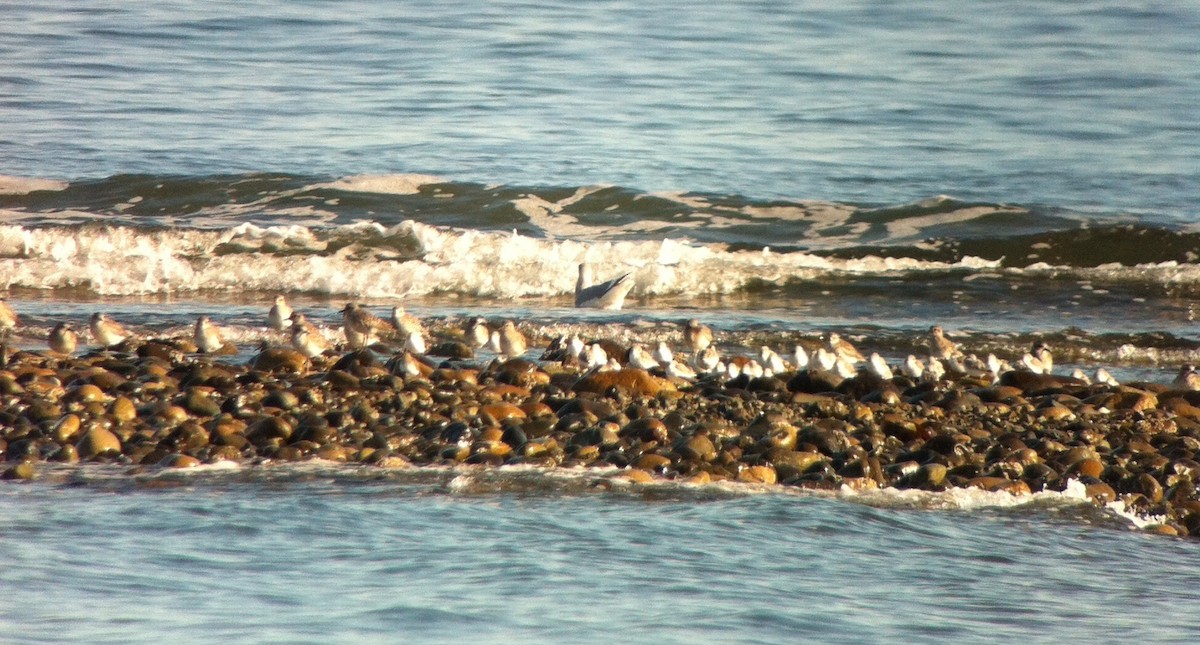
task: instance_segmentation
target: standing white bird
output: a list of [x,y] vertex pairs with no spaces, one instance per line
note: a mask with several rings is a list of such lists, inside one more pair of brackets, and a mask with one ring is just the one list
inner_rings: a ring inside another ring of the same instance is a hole
[[487,321],[482,317],[476,317],[467,322],[466,328],[466,336],[470,345],[476,349],[480,349],[486,346],[489,342],[491,334]]
[[1047,374],[1051,374],[1053,370],[1053,357],[1047,345],[1038,340],[1033,346],[1030,352],[1023,355],[1021,361],[1025,368],[1035,373]]
[[110,347],[121,343],[131,335],[126,328],[103,313],[97,312],[91,316],[89,323],[89,331],[95,343],[103,347]]
[[293,309],[287,302],[283,295],[277,295],[268,313],[268,323],[270,327],[276,331],[283,331],[289,327]]
[[640,344],[635,343],[629,350],[627,356],[627,364],[631,367],[646,370],[651,370],[660,366],[659,362],[653,358],[647,350]]
[[425,331],[424,327],[420,320],[414,315],[405,311],[403,307],[399,306],[393,306],[391,313],[391,322],[401,337],[405,338],[415,332],[424,335]]
[[620,310],[626,297],[634,285],[631,273],[627,273],[608,281],[597,284],[592,283],[592,276],[591,267],[585,263],[581,263],[578,268],[578,276],[575,291],[575,308],[596,308],[610,310]]
[[677,378],[685,380],[694,380],[698,377],[696,371],[681,361],[679,360],[673,360],[667,364],[665,371],[668,377]]
[[773,375],[785,373],[789,369],[779,354],[767,346],[760,347],[760,358],[764,369]]
[[823,347],[819,347],[815,353],[813,363],[810,364],[810,368],[815,368],[824,371],[833,371],[837,363],[839,358],[837,354],[828,350]]
[[652,354],[653,358],[663,365],[670,365],[674,359],[673,353],[664,341],[659,341],[656,346]]
[[913,355],[909,354],[901,367],[901,373],[910,379],[917,380],[921,379],[925,371],[925,364]]
[[923,379],[927,381],[936,382],[940,381],[945,375],[946,371],[942,363],[937,358],[930,356],[928,362],[926,369],[923,375]]
[[423,335],[419,330],[411,330],[405,338],[404,349],[411,353],[419,355],[425,354],[427,349],[427,345]]
[[587,346],[584,358],[585,368],[590,369],[598,369],[607,365],[610,360],[605,350],[597,342]]
[[714,346],[709,346],[693,356],[693,366],[702,372],[710,374],[718,371],[721,363],[721,357],[719,352]]
[[200,350],[205,353],[212,353],[224,346],[222,335],[218,327],[206,316],[200,316],[195,324],[194,333],[194,342]]
[[893,379],[893,372],[884,359],[877,353],[871,353],[868,363],[869,367],[869,371],[883,380],[887,381]]
[[793,353],[793,360],[796,370],[798,371],[806,369],[809,365],[809,356],[806,350],[800,345],[795,345]]
[[323,354],[328,348],[328,342],[316,327],[307,321],[303,315],[295,311],[290,318],[292,322],[290,329],[291,344],[298,351],[310,359]]
[[1095,371],[1094,380],[1096,383],[1103,384],[1113,387],[1118,387],[1120,384],[1105,368],[1101,367]]

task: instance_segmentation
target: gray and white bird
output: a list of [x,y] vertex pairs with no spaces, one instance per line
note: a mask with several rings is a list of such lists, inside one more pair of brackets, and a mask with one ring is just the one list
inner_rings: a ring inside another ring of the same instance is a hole
[[200,316],[195,324],[194,331],[194,341],[201,352],[210,353],[217,351],[224,346],[222,335],[218,327],[206,316]]
[[913,355],[909,354],[900,368],[902,374],[912,380],[920,380],[925,372],[925,364]]
[[124,326],[110,318],[106,313],[94,312],[89,321],[89,331],[95,343],[102,347],[110,347],[121,343],[132,335]]
[[58,354],[69,355],[73,353],[77,346],[77,335],[70,323],[60,322],[53,328],[48,337],[48,344],[51,351]]
[[1193,364],[1186,364],[1181,367],[1179,372],[1171,384],[1177,388],[1195,391],[1200,391],[1200,373]]
[[287,303],[286,298],[282,295],[277,295],[268,313],[268,324],[274,331],[285,331],[290,325],[290,319],[294,309]]
[[1046,374],[1052,374],[1054,364],[1053,357],[1048,346],[1041,341],[1037,341],[1033,346],[1030,352],[1023,355],[1021,359],[1022,365],[1028,370],[1035,373]]
[[865,358],[853,344],[842,338],[835,332],[829,332],[827,339],[827,349],[839,357],[843,358],[853,365],[866,360]]
[[674,360],[674,354],[667,344],[663,341],[659,341],[656,346],[652,354],[653,358],[663,365],[670,365]]
[[956,355],[960,353],[956,344],[952,341],[945,337],[943,328],[939,325],[935,325],[930,328],[930,340],[929,345],[930,351],[930,355],[943,360]]
[[485,318],[481,317],[475,317],[465,322],[464,327],[465,337],[468,344],[475,349],[480,349],[487,346],[491,335],[491,331]]
[[311,359],[324,353],[328,348],[328,342],[316,327],[306,320],[303,314],[295,312],[291,315],[290,340],[293,347],[302,354]]
[[881,379],[885,381],[889,381],[894,377],[893,372],[885,360],[877,353],[873,352],[870,356],[868,362],[868,371]]
[[659,367],[660,363],[640,344],[636,343],[629,348],[627,356],[627,364],[631,367],[646,370],[651,370]]
[[4,297],[0,297],[0,335],[5,335],[17,326],[20,319]]
[[359,349],[371,343],[376,332],[388,330],[392,328],[388,323],[357,303],[351,301],[340,311],[343,315],[343,326],[348,345],[353,349]]
[[594,308],[610,310],[618,310],[622,308],[625,298],[634,285],[632,274],[626,273],[616,278],[594,285],[591,267],[586,262],[578,265],[578,275],[575,290],[575,308]]

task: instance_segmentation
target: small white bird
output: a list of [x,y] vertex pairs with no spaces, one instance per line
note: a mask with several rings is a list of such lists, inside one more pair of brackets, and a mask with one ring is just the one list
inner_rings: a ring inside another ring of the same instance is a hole
[[343,315],[343,326],[348,345],[353,349],[359,349],[371,343],[374,335],[377,331],[386,331],[393,327],[357,303],[351,301],[340,311]]
[[989,353],[986,360],[986,370],[991,373],[993,377],[993,381],[997,381],[1002,374],[1012,371],[1012,367],[1007,361],[1000,359],[993,353]]
[[1101,367],[1094,372],[1094,383],[1104,384],[1113,387],[1118,387],[1120,384],[1105,368]]
[[1071,377],[1076,379],[1080,381],[1086,385],[1090,385],[1092,383],[1092,379],[1081,369],[1077,368],[1072,371]]
[[410,330],[405,339],[404,347],[405,351],[420,355],[425,354],[427,349],[427,345],[423,335],[419,330]]
[[200,350],[205,353],[213,353],[225,345],[220,330],[207,316],[200,316],[195,324],[194,333],[194,342]]
[[786,373],[788,370],[787,366],[779,354],[767,346],[760,347],[760,357],[764,369],[772,375]]
[[721,357],[719,352],[715,347],[709,346],[694,355],[694,367],[704,373],[715,373],[721,362]]
[[793,353],[793,361],[797,371],[803,370],[807,368],[809,364],[809,356],[805,349],[800,345],[795,345]]
[[929,356],[927,366],[923,376],[924,380],[932,382],[939,382],[945,375],[946,371],[943,365],[936,357]]
[[916,380],[921,379],[925,371],[925,364],[913,355],[909,354],[901,367],[902,374],[911,379]]
[[672,360],[667,366],[665,371],[668,377],[676,378],[686,380],[694,380],[698,377],[696,371],[681,361],[677,360]]
[[287,302],[283,295],[277,295],[268,313],[268,323],[270,327],[276,331],[283,331],[289,327],[293,309]]
[[857,371],[854,364],[849,360],[842,356],[838,356],[835,360],[833,372],[843,378],[851,378],[857,375]]
[[707,326],[702,324],[696,319],[689,319],[685,325],[683,331],[684,342],[686,346],[690,348],[694,355],[705,350],[712,344],[713,338],[713,331]]
[[499,343],[500,351],[498,353],[508,359],[516,358],[522,356],[526,353],[528,345],[526,337],[517,329],[512,321],[508,320],[504,324],[499,331]]
[[1033,346],[1030,352],[1023,355],[1021,361],[1023,366],[1031,372],[1043,374],[1051,374],[1053,370],[1053,357],[1047,345],[1038,340]]
[[469,344],[475,349],[480,349],[486,346],[489,342],[491,334],[487,321],[481,317],[476,317],[466,322],[466,337]]
[[573,334],[565,340],[566,352],[570,357],[581,362],[586,362],[586,357],[584,353],[587,347],[581,337],[577,334]]
[[660,367],[660,363],[655,359],[650,354],[641,344],[635,343],[629,349],[627,355],[627,362],[628,366],[645,370],[651,370]]
[[578,276],[575,291],[575,308],[596,308],[610,310],[620,310],[626,297],[634,285],[631,273],[627,273],[608,281],[598,284],[593,284],[590,264],[582,263],[578,267]]
[[53,328],[48,337],[48,343],[50,350],[58,354],[69,355],[73,353],[77,346],[77,335],[70,323],[60,322]]
[[602,346],[596,343],[586,346],[584,361],[586,369],[598,369],[606,366],[609,362],[609,358]]
[[877,353],[871,353],[868,363],[870,372],[881,379],[887,381],[893,379],[893,372],[884,359]]
[[741,367],[742,373],[753,379],[765,377],[765,368],[757,361],[752,359]]
[[131,336],[130,332],[123,326],[112,319],[104,313],[96,312],[91,317],[89,323],[89,331],[96,344],[102,347],[109,347],[119,344]]
[[815,368],[823,371],[832,372],[836,367],[839,358],[837,354],[823,347],[819,347],[815,353],[813,363],[810,364],[810,368]]
[[295,349],[310,359],[322,354],[329,349],[328,342],[316,326],[309,322],[304,315],[298,312],[294,312],[289,318],[291,322],[290,333],[291,344]]
[[670,365],[674,359],[674,354],[664,341],[659,341],[656,346],[652,354],[653,358],[663,365]]

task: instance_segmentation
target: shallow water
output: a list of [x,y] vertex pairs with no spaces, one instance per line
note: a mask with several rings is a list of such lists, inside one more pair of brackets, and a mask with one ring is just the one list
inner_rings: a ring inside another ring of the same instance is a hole
[[312,474],[272,481],[161,479],[155,485],[117,491],[104,484],[7,486],[0,489],[4,586],[12,591],[1,625],[29,641],[156,642],[166,633],[179,642],[243,641],[334,642],[391,641],[454,642],[482,638],[491,642],[773,642],[794,638],[839,642],[920,640],[1052,642],[1067,635],[1104,641],[1185,642],[1195,633],[1198,567],[1191,543],[1131,533],[1076,506],[928,510],[799,495],[685,489],[627,494],[478,491],[442,474],[435,485],[386,479],[349,480]]
[[[1200,362],[1194,301],[1200,293],[1200,126],[1200,9],[1180,3],[989,2],[969,9],[932,0],[890,5],[867,1],[715,4],[541,3],[238,2],[145,4],[59,1],[5,3],[0,36],[0,281],[23,321],[8,343],[39,350],[50,327],[104,310],[146,335],[187,335],[197,315],[212,315],[246,356],[265,338],[269,298],[282,291],[337,340],[339,308],[357,298],[381,314],[400,303],[442,331],[473,315],[516,319],[541,344],[562,333],[678,343],[678,321],[698,316],[713,326],[725,352],[790,347],[836,331],[893,361],[922,351],[926,329],[937,322],[968,351],[1016,360],[1037,339],[1050,341],[1062,370],[1108,368],[1122,381],[1169,381],[1182,363]],[[8,593],[0,617],[3,640],[113,642],[205,641],[648,642],[1140,641],[1193,642],[1197,620],[1193,544],[1129,532],[1128,522],[1072,504],[1023,507],[889,503],[788,493],[662,492],[644,494],[431,480],[321,474],[98,481],[95,475],[0,486],[0,580]],[[571,309],[576,263],[590,261],[602,277],[631,271],[637,284],[622,313]]]

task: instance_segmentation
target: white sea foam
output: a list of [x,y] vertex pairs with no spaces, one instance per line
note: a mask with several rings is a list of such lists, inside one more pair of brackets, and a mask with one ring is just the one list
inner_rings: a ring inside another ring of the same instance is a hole
[[37,191],[60,191],[66,189],[69,184],[65,181],[41,178],[29,178],[0,175],[0,194],[15,195],[22,195]]
[[437,176],[420,174],[392,174],[390,175],[361,175],[346,177],[330,182],[318,184],[306,187],[305,191],[323,188],[329,188],[346,191],[402,195],[417,194],[423,185],[445,183],[445,179]]

